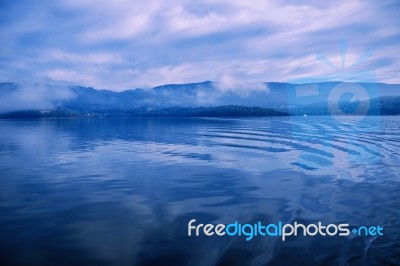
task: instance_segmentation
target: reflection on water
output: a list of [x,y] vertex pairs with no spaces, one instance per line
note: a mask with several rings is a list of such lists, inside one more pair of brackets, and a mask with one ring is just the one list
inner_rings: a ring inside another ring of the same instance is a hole
[[[368,117],[360,122],[351,117],[339,122],[329,117],[279,117],[271,118],[237,119],[80,119],[21,121],[0,120],[0,256],[4,264],[31,265],[289,265],[293,264],[354,265],[394,265],[400,261],[400,184],[400,155],[400,117]],[[187,237],[187,223],[192,217],[203,223],[257,222],[274,223],[278,221],[312,223],[349,223],[354,226],[365,225],[383,225],[384,237],[293,237],[284,242],[277,238],[257,237],[248,243],[241,237]]]

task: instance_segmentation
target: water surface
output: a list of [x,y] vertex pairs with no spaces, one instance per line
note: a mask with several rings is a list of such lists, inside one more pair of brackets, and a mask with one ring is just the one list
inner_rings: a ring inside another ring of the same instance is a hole
[[[400,261],[400,135],[400,117],[349,117],[338,119],[330,117],[268,117],[264,118],[219,119],[187,118],[23,120],[0,120],[0,255],[4,265],[288,265],[294,264],[349,265],[397,265]],[[384,225],[384,237],[293,237],[284,242],[277,238],[255,238],[247,243],[243,237],[187,237],[187,223],[192,217],[203,223],[255,222],[259,220],[268,223],[298,221],[307,224],[319,221],[326,223],[348,223],[354,225]]]

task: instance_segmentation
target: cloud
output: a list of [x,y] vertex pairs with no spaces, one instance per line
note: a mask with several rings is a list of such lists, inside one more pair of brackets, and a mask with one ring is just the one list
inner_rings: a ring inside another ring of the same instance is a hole
[[119,54],[113,53],[102,52],[81,54],[77,53],[66,52],[59,50],[51,50],[47,51],[42,55],[46,60],[63,62],[78,65],[87,64],[91,65],[100,64],[118,64],[123,62],[123,61]]
[[[374,70],[380,82],[400,82],[398,73],[400,29],[400,19],[397,15],[400,6],[397,1],[386,1],[382,3],[366,1],[338,1],[332,2],[283,0],[279,1],[203,0],[194,2],[174,0],[169,1],[119,0],[110,2],[105,0],[57,1],[33,1],[1,2],[2,12],[0,19],[0,31],[2,42],[0,49],[0,81],[39,80],[45,79],[60,80],[74,84],[119,90],[138,87],[148,87],[169,83],[183,83],[210,80],[223,83],[233,80],[237,83],[234,87],[239,89],[265,81],[285,81],[307,76],[338,76],[337,70],[331,68],[316,59],[316,54],[323,54],[335,64],[341,66],[340,40],[348,40],[346,68],[368,49],[374,54],[356,68],[361,71]],[[347,68],[339,71],[351,71]]]
[[225,75],[220,78],[220,81],[215,83],[215,87],[222,93],[230,92],[234,92],[238,94],[242,97],[246,97],[253,92],[256,91],[267,93],[269,92],[269,88],[267,86],[264,82],[250,82],[244,81],[233,76],[227,75]]
[[8,112],[26,110],[49,109],[57,107],[55,103],[71,99],[75,96],[68,86],[60,83],[52,86],[42,83],[21,83],[17,85],[15,84],[6,84],[2,83],[0,87],[0,113],[4,113]]

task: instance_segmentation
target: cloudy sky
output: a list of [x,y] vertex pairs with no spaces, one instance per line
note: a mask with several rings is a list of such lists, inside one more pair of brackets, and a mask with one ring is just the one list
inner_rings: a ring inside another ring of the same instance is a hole
[[[319,76],[335,79],[351,76],[367,80],[369,76],[353,74],[365,71],[372,71],[379,82],[400,83],[399,67],[400,51],[400,1],[312,1],[212,0],[185,1],[171,0],[60,0],[16,1],[0,0],[0,82],[11,81],[35,81],[60,82],[118,90],[140,87],[146,87],[169,83],[185,83],[209,80],[227,83],[270,81],[282,81]],[[363,60],[353,66],[361,56]]]

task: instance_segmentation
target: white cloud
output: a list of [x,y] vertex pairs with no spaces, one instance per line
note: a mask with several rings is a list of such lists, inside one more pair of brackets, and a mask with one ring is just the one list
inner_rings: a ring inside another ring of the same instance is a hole
[[219,82],[216,83],[216,87],[223,92],[229,91],[233,91],[246,94],[250,93],[255,90],[262,91],[269,91],[269,88],[262,82],[250,82],[239,79],[234,76],[228,75],[224,75],[220,78]]
[[58,84],[57,86],[50,86],[46,84],[40,83],[27,83],[21,82],[15,90],[3,92],[0,98],[0,113],[11,112],[11,111],[20,110],[40,109],[55,108],[53,102],[66,100],[74,97],[74,95],[67,86]]
[[43,57],[47,60],[58,61],[65,63],[80,64],[90,64],[88,65],[97,64],[115,64],[122,63],[123,61],[120,55],[116,53],[103,52],[95,53],[73,53],[67,52],[60,50],[50,50],[43,53]]
[[358,66],[376,70],[381,81],[400,82],[397,72],[397,63],[400,58],[398,51],[398,41],[400,37],[399,18],[395,16],[394,2],[378,3],[363,1],[341,1],[329,2],[310,1],[204,0],[194,2],[174,0],[168,1],[91,0],[71,1],[64,0],[60,2],[30,2],[27,8],[32,11],[26,16],[19,16],[22,7],[4,11],[6,23],[0,24],[0,30],[4,41],[0,49],[0,78],[9,81],[17,77],[47,77],[92,86],[120,90],[127,88],[158,85],[168,83],[182,83],[208,80],[219,81],[234,80],[235,84],[258,84],[262,81],[285,81],[299,77],[334,74],[332,69],[314,58],[317,53],[323,53],[336,64],[341,64],[339,41],[345,38],[349,43],[346,66],[366,50],[371,49],[375,55]]

